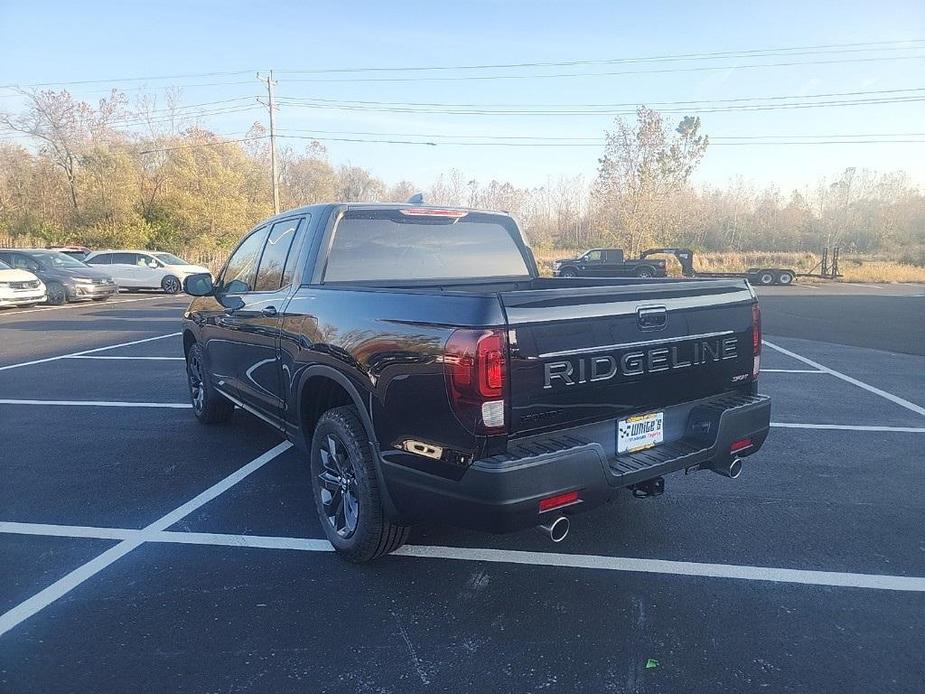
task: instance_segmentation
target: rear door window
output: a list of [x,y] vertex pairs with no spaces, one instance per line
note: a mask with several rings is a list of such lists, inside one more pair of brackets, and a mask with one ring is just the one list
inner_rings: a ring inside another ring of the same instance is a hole
[[131,265],[135,265],[137,261],[137,254],[133,253],[113,253],[111,261],[112,264]]

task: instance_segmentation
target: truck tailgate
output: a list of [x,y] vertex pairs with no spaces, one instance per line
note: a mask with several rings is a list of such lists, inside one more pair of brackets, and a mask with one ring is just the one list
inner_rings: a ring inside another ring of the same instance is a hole
[[499,296],[509,323],[510,365],[510,433],[514,436],[637,414],[739,388],[749,381],[753,367],[752,316],[753,292],[744,280],[677,280],[603,286],[582,286],[502,292]]

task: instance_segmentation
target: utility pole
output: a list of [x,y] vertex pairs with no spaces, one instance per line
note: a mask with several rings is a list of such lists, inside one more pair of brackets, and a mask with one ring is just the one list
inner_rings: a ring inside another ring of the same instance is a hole
[[272,188],[274,208],[274,214],[278,214],[280,210],[279,201],[278,179],[275,136],[274,117],[273,87],[276,83],[273,79],[273,72],[271,69],[267,78],[262,78],[258,72],[257,79],[266,82],[268,94],[268,102],[266,105],[269,110],[269,131],[270,147]]

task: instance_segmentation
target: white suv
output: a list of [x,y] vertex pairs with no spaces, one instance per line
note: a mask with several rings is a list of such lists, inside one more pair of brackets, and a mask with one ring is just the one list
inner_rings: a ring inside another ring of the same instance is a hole
[[30,272],[20,269],[14,269],[0,261],[0,307],[15,306],[29,306],[46,300],[46,288],[42,281]]
[[206,267],[193,265],[170,253],[154,251],[134,250],[107,250],[91,252],[84,260],[85,263],[106,271],[116,282],[120,288],[149,289],[162,289],[169,294],[175,294],[181,291],[184,278],[192,274],[210,272]]

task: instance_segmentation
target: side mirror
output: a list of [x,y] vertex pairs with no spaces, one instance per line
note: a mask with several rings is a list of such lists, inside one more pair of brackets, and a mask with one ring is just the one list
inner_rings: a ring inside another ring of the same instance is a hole
[[211,274],[207,273],[198,273],[186,277],[183,282],[183,288],[186,293],[192,296],[211,296],[214,292],[215,288]]

